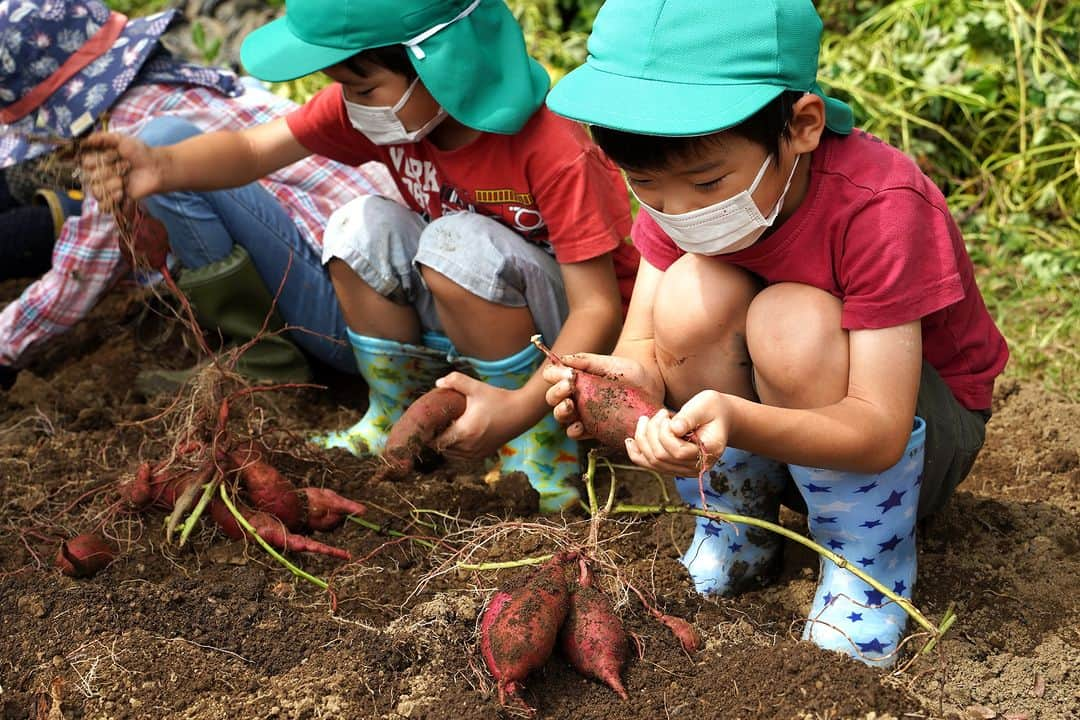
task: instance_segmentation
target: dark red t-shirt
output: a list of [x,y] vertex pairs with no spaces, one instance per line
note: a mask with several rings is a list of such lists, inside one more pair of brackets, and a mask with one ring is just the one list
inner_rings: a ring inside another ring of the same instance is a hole
[[629,240],[631,217],[625,184],[617,168],[595,147],[581,126],[551,113],[545,107],[537,111],[520,131],[512,135],[485,133],[465,147],[443,152],[426,139],[417,142],[379,147],[350,125],[339,83],[324,88],[306,104],[286,117],[295,138],[312,152],[354,166],[375,160],[386,164],[408,206],[430,220],[458,210],[474,212],[494,218],[526,239],[548,250],[560,264],[580,262],[611,252],[625,309],[633,287],[640,255]]
[[[994,379],[1005,367],[1009,353],[1004,339],[993,322],[975,284],[973,266],[959,230],[941,192],[908,156],[873,136],[858,129],[847,137],[827,133],[813,155],[808,193],[796,212],[772,233],[743,251],[717,257],[761,276],[767,283],[798,282],[822,289],[843,301],[842,322],[844,329],[879,329],[903,324],[922,318],[923,357],[936,369],[961,404],[972,410],[990,409]],[[632,231],[634,241],[646,261],[663,271],[683,253],[646,213],[639,213]]]

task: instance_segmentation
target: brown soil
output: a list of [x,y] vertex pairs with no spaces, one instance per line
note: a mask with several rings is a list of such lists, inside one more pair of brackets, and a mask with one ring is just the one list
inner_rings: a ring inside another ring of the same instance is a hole
[[[305,570],[331,580],[335,598],[294,577],[256,546],[228,540],[207,526],[183,552],[165,545],[161,513],[138,515],[112,511],[114,485],[143,459],[158,459],[168,439],[153,418],[164,402],[140,396],[132,387],[139,367],[182,367],[191,360],[176,335],[154,350],[135,342],[149,328],[136,320],[142,306],[130,291],[111,294],[89,320],[37,357],[12,390],[0,395],[0,688],[0,718],[490,718],[521,713],[500,709],[477,651],[476,625],[485,599],[495,587],[519,581],[527,569],[477,573],[455,569],[449,551],[434,552],[351,525],[316,538],[348,549],[358,559],[347,565],[325,558],[298,558]],[[938,653],[893,676],[795,641],[813,593],[816,558],[789,542],[778,582],[729,600],[705,601],[694,594],[677,556],[690,537],[691,521],[669,516],[607,523],[601,538],[626,577],[657,597],[662,610],[694,622],[707,645],[693,658],[624,591],[615,606],[640,647],[623,677],[631,699],[621,702],[610,689],[578,675],[556,656],[530,678],[521,696],[546,718],[998,718],[1058,720],[1080,716],[1080,403],[1007,378],[1001,382],[986,449],[949,509],[922,529],[917,605],[936,621],[954,603],[960,618]],[[269,394],[262,398],[263,439],[278,451],[270,458],[286,476],[302,484],[330,487],[369,504],[369,519],[424,536],[448,533],[447,549],[483,537],[470,561],[504,561],[552,552],[558,539],[587,537],[582,516],[545,523],[535,515],[536,496],[517,479],[488,486],[480,472],[444,468],[394,484],[369,482],[374,466],[340,452],[318,453],[303,446],[307,432],[344,424],[363,402],[363,388],[343,377],[324,377],[332,392],[297,390]],[[99,529],[114,539],[122,552],[115,563],[89,580],[61,576],[51,563],[61,537]],[[623,473],[619,493],[640,503],[657,502],[658,485],[643,473]],[[407,523],[412,508],[443,511],[416,515],[435,528]],[[16,296],[20,283],[0,284],[0,303]],[[799,529],[802,518],[786,513],[784,522]],[[616,587],[609,574],[600,586]]]

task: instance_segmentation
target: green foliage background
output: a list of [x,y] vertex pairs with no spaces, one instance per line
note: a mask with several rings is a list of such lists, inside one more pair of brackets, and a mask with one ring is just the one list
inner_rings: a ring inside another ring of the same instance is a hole
[[[817,0],[817,7],[825,22],[819,77],[825,88],[853,105],[859,125],[908,152],[945,191],[978,269],[980,287],[1013,352],[1011,374],[1045,379],[1050,387],[1076,396],[1080,373],[1080,225],[1075,213],[1080,206],[1080,3],[1067,0]],[[554,81],[585,60],[587,36],[602,0],[506,0],[524,29],[532,54],[548,68]],[[326,82],[314,77],[277,86],[276,90],[302,102]],[[113,5],[128,12],[163,4],[161,0],[112,0]]]

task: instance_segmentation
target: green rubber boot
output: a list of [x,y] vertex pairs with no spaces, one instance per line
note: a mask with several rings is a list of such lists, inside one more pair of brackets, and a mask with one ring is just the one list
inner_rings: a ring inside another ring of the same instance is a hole
[[[579,502],[580,494],[573,482],[581,473],[577,442],[569,438],[551,413],[547,412],[541,420],[529,430],[510,441],[500,449],[500,472],[507,473],[518,471],[523,472],[540,495],[540,508],[543,513],[560,513]],[[514,355],[494,361],[485,361],[472,358],[463,358],[472,369],[478,379],[503,389],[518,389],[526,383],[544,359],[543,354],[531,344]]]
[[[280,331],[285,324],[275,309],[270,315],[273,299],[246,250],[238,245],[222,260],[197,268],[185,270],[176,283],[189,299],[204,330],[212,332],[218,331],[233,344],[245,344],[258,334],[266,321],[266,333]],[[308,382],[311,378],[310,368],[302,352],[286,336],[278,334],[265,336],[246,350],[237,361],[234,371],[254,381],[273,383]],[[194,368],[180,371],[152,370],[140,372],[135,385],[145,393],[176,391],[205,365]]]
[[348,336],[353,348],[359,371],[369,387],[369,406],[363,417],[350,428],[313,437],[310,441],[324,448],[344,448],[356,456],[382,454],[390,427],[400,418],[406,407],[434,386],[435,380],[449,372],[450,364],[447,359],[451,346],[446,336],[430,332],[424,334],[423,347],[357,334],[348,329]]

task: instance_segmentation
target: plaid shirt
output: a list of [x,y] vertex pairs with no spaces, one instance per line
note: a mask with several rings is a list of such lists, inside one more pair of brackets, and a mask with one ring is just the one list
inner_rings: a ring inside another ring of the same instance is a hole
[[[54,247],[51,269],[0,312],[0,365],[14,365],[32,348],[66,331],[89,313],[98,301],[128,269],[121,258],[113,216],[104,213],[90,194],[83,203],[81,216],[68,218]],[[206,87],[155,84],[132,86],[110,109],[109,130],[134,135],[152,118],[168,114],[188,120],[206,132],[249,128],[282,116],[295,108],[296,104],[260,89],[249,89],[242,95],[232,99]],[[361,194],[378,194],[393,198],[400,197],[385,167],[374,162],[357,169],[314,156],[287,167],[259,181],[290,214],[301,233],[321,253],[323,231],[331,212]]]

